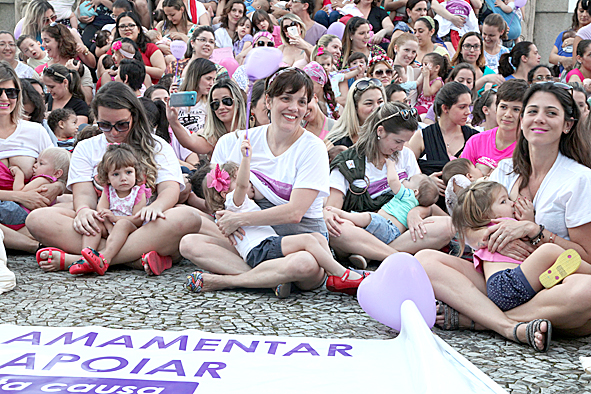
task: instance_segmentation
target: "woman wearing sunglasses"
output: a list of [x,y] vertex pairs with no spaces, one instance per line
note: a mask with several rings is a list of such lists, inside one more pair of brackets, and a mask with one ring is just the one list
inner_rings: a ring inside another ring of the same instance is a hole
[[[396,251],[403,251],[413,253],[425,248],[433,248],[438,249],[448,243],[452,236],[449,218],[437,217],[425,225],[428,230],[426,235],[414,242],[409,231],[401,235],[376,217],[373,228],[371,222],[367,230],[344,221],[342,217],[344,211],[375,212],[394,197],[387,181],[387,160],[393,160],[400,180],[404,181],[421,172],[412,151],[404,145],[413,137],[418,126],[417,111],[403,103],[391,102],[383,105],[369,116],[355,145],[337,156],[331,164],[330,185],[330,195],[327,200],[323,215],[330,235],[330,245],[336,251],[338,256],[350,256],[351,263],[363,270],[367,265],[366,260],[381,261]],[[409,229],[412,229],[409,212]],[[411,212],[416,211],[423,207],[416,207]]]
[[293,14],[287,14],[280,20],[281,32],[281,37],[283,41],[283,44],[277,48],[282,51],[283,55],[282,61],[284,65],[291,66],[297,63],[303,66],[308,63],[313,47],[303,39],[306,33],[306,28],[302,20],[297,16]]
[[55,109],[62,108],[70,108],[76,113],[78,120],[78,125],[88,123],[88,118],[90,111],[88,106],[84,100],[84,96],[80,84],[80,78],[76,70],[71,70],[59,64],[55,64],[46,68],[43,72],[43,82],[50,94],[46,109],[50,112]]
[[[100,90],[93,101],[92,108],[102,134],[80,142],[72,156],[68,184],[73,194],[73,209],[53,207],[35,211],[28,224],[30,232],[44,244],[54,247],[41,249],[37,254],[37,260],[44,271],[64,270],[80,258],[80,251],[86,246],[82,244],[83,235],[97,234],[103,230],[103,219],[96,211],[98,196],[93,181],[97,166],[109,144],[127,143],[134,149],[138,160],[142,165],[156,170],[157,175],[146,178],[146,184],[152,188],[156,196],[154,201],[136,214],[145,223],[128,238],[120,252],[115,256],[110,256],[103,239],[98,249],[110,265],[130,263],[136,268],[145,269],[148,274],[159,273],[170,266],[170,259],[162,256],[179,257],[178,248],[181,237],[191,231],[197,231],[202,224],[198,212],[187,206],[175,207],[184,184],[178,161],[169,143],[154,135],[142,105],[130,88],[119,82],[111,82]],[[93,270],[85,262],[85,269]]]
[[[588,197],[591,193],[591,152],[588,139],[582,135],[588,129],[577,124],[579,115],[577,104],[568,90],[555,83],[538,83],[531,86],[525,94],[519,135],[512,159],[502,160],[489,179],[500,183],[508,190],[510,200],[526,199],[532,201],[536,212],[534,221],[524,220],[519,221],[500,219],[481,233],[469,235],[467,243],[477,248],[483,243],[491,253],[497,252],[523,262],[535,249],[557,245],[564,249],[575,249],[584,261],[590,261],[589,242],[591,235],[591,212],[588,208]],[[570,336],[588,336],[591,323],[591,279],[590,275],[574,274],[558,285],[542,291],[524,304],[503,312],[487,297],[484,277],[474,269],[473,263],[436,251],[421,251],[416,256],[425,269],[433,285],[435,297],[446,304],[444,308],[450,317],[446,329],[457,330],[463,328],[490,329],[515,342],[528,344],[537,351],[546,351],[550,344],[551,331]],[[444,316],[439,315],[437,320],[443,322]]]
[[53,6],[46,0],[31,0],[24,9],[23,14],[23,18],[17,23],[14,31],[15,33],[15,38],[17,39],[22,35],[27,35],[34,38],[40,43],[42,43],[41,32],[44,27],[57,20],[57,16]]
[[23,207],[29,210],[47,206],[59,196],[65,189],[60,182],[51,183],[35,191],[21,192],[12,192],[14,179],[8,167],[17,166],[24,172],[27,179],[32,178],[34,161],[44,149],[53,146],[50,137],[41,124],[26,121],[21,118],[21,111],[23,98],[19,78],[10,65],[4,61],[0,61],[0,199],[0,229],[4,234],[4,243],[7,248],[34,253],[39,244],[31,235],[24,225],[27,214]]
[[381,80],[383,86],[388,86],[392,82],[395,73],[393,67],[393,62],[388,56],[382,55],[371,59],[368,70],[368,76]]
[[178,109],[167,106],[167,116],[171,127],[176,137],[182,146],[198,154],[204,154],[211,155],[219,139],[225,134],[244,129],[246,125],[246,108],[244,96],[242,92],[236,83],[229,79],[225,78],[216,82],[210,89],[207,102],[205,127],[202,131],[191,134],[182,125],[179,120]]

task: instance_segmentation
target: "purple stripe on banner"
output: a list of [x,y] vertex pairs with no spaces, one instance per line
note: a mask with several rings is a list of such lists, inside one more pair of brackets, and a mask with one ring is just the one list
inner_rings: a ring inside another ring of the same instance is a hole
[[398,174],[400,181],[401,181],[405,180],[409,178],[408,174],[404,171],[400,172]]
[[276,195],[284,200],[289,201],[292,190],[292,185],[275,180],[263,174],[259,171],[255,170],[251,170],[252,173],[266,186]]
[[375,194],[379,193],[389,188],[388,182],[387,181],[387,177],[376,182],[370,184],[368,188],[369,195],[372,196]]
[[76,377],[46,376],[6,375],[0,375],[0,392],[4,392],[4,388],[11,392],[16,391],[23,393],[64,392],[109,393],[148,393],[193,394],[200,383],[193,382],[157,381],[104,378]]

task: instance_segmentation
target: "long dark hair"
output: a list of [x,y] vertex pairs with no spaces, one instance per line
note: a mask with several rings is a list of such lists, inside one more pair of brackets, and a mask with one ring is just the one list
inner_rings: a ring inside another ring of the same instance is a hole
[[521,64],[521,56],[529,56],[533,43],[528,41],[523,41],[516,44],[509,53],[506,53],[500,56],[498,71],[502,76],[507,77],[513,74]]
[[351,54],[352,47],[351,40],[352,37],[361,25],[369,24],[369,20],[359,17],[353,17],[349,19],[346,25],[345,30],[342,41],[343,45],[342,56],[342,66],[345,67]]
[[578,0],[573,14],[572,23],[572,29],[576,31],[580,28],[580,24],[578,18],[578,11],[580,5],[582,7],[581,8],[585,10],[589,13],[589,9],[591,4],[588,0]]
[[243,16],[246,16],[246,7],[243,1],[241,0],[229,0],[224,8],[220,19],[221,25],[221,27],[226,29],[229,28],[229,18],[228,16],[232,9],[234,4],[241,4],[244,9],[243,14]]
[[133,12],[122,12],[118,17],[116,23],[115,31],[114,40],[120,37],[119,31],[119,27],[120,21],[123,17],[127,17],[131,18],[138,29],[138,36],[136,40],[136,43],[142,53],[146,53],[145,52],[147,48],[147,44],[150,42],[149,38],[145,35],[143,31],[141,22],[137,14]]
[[435,113],[438,117],[442,115],[442,106],[444,105],[449,108],[458,102],[459,97],[463,94],[469,94],[472,96],[471,90],[465,85],[461,83],[453,81],[445,84],[439,91],[436,96],[433,104],[433,108]]

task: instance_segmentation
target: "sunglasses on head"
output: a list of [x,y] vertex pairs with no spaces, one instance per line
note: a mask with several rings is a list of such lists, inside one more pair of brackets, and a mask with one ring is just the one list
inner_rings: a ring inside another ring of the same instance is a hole
[[273,41],[269,41],[267,42],[260,40],[262,41],[258,41],[255,45],[255,47],[263,47],[265,46],[270,47],[274,47],[274,45],[275,45]]
[[43,73],[46,74],[56,76],[62,79],[63,80],[67,79],[67,77],[51,68],[52,67],[48,67],[44,69]]
[[231,97],[226,97],[221,100],[213,100],[210,104],[211,109],[215,112],[219,109],[221,104],[222,104],[227,107],[231,107],[233,105],[234,101]]
[[110,132],[113,128],[118,132],[126,132],[129,130],[130,126],[130,121],[119,121],[114,124],[107,122],[102,121],[98,121],[97,124],[98,128],[104,133]]
[[393,70],[391,69],[382,69],[378,70],[375,70],[374,72],[374,76],[380,77],[384,75],[384,74],[389,77],[391,77],[393,74]]
[[395,117],[401,117],[404,121],[409,120],[411,117],[416,119],[418,115],[418,112],[416,108],[413,108],[409,109],[401,109],[397,112],[384,118],[377,123],[376,126],[386,121]]
[[479,97],[486,96],[485,102],[488,101],[489,98],[491,94],[495,94],[497,93],[497,89],[495,88],[491,88],[487,90],[482,92],[479,92]]
[[369,79],[364,79],[359,81],[355,86],[357,90],[362,92],[366,90],[371,87],[381,87],[383,86],[380,80],[379,80],[375,78],[371,78]]
[[572,93],[573,89],[573,87],[567,84],[560,82],[548,81],[545,81],[541,82],[536,82],[539,84],[551,84],[557,87],[568,91]]
[[6,97],[9,99],[17,99],[19,94],[20,90],[15,88],[0,88],[0,98],[4,92],[5,94],[6,92]]

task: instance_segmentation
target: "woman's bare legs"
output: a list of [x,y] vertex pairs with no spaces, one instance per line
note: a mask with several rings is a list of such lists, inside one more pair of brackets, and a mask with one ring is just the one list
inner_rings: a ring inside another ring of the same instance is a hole
[[29,232],[26,227],[24,227],[17,231],[0,224],[0,228],[4,233],[4,244],[7,249],[11,249],[23,251],[31,253],[35,253],[38,247],[39,242],[34,239]]
[[201,234],[190,234],[182,237],[179,248],[182,256],[194,263],[199,268],[216,274],[225,275],[236,275],[244,273],[251,269],[238,254],[234,246],[230,243],[228,239],[221,236],[217,237]]
[[[513,333],[515,327],[518,322],[531,320],[543,317],[538,315],[531,319],[513,319],[501,311],[486,295],[486,285],[483,275],[475,271],[473,264],[465,260],[436,251],[430,250],[424,250],[415,255],[427,273],[432,284],[436,298],[446,303],[461,313],[469,317],[477,323],[498,333],[508,339],[514,340]],[[539,332],[534,333],[536,345],[539,349],[543,348],[544,337],[547,330],[546,324],[542,324]],[[526,342],[526,325],[520,325],[517,330],[517,336],[520,341]]]
[[439,250],[448,244],[456,233],[452,226],[450,216],[432,216],[426,219],[425,227],[427,232],[423,238],[418,238],[414,242],[409,231],[405,232],[394,241],[387,246],[397,249],[396,250],[413,254],[425,249]]

